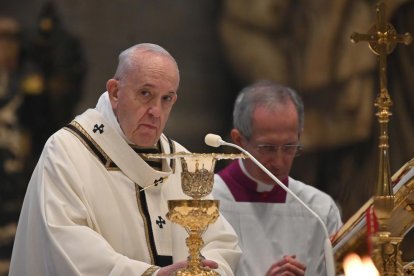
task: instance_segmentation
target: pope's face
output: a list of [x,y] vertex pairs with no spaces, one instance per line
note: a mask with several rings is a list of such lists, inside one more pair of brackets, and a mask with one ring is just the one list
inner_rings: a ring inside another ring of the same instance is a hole
[[125,73],[119,80],[112,79],[108,81],[107,86],[111,101],[112,107],[122,130],[127,138],[132,142],[138,146],[147,147],[155,145],[164,129],[171,110],[177,98],[177,91],[179,83],[179,73],[175,62],[166,56],[150,54],[148,59],[144,58],[139,65]]

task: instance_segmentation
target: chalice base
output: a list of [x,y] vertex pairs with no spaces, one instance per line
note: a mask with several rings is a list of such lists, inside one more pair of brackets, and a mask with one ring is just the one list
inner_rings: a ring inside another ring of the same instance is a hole
[[174,273],[173,275],[176,276],[219,276],[220,274],[215,271],[208,268],[195,268],[197,269],[191,268],[184,268],[186,269],[181,269]]

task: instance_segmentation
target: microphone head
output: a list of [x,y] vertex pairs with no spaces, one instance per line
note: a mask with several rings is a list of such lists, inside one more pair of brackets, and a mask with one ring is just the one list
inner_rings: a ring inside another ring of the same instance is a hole
[[218,147],[222,145],[222,140],[220,136],[215,134],[210,134],[212,133],[205,135],[205,143],[210,146],[213,147]]

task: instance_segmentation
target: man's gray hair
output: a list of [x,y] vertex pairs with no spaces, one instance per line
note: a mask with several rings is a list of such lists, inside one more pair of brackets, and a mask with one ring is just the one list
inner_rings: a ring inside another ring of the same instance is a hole
[[254,110],[259,106],[264,106],[269,108],[292,101],[297,110],[298,116],[299,133],[303,129],[304,123],[304,106],[301,98],[296,91],[291,88],[277,84],[271,81],[260,81],[244,88],[241,90],[236,99],[233,112],[233,127],[239,130],[244,137],[249,140],[252,135],[252,118]]
[[[118,58],[119,60],[117,69],[115,73],[114,78],[119,79],[124,75],[126,71],[130,69],[135,67],[137,62],[140,60],[136,58],[138,54],[139,55],[145,53],[153,53],[163,55],[168,57],[172,60],[177,64],[175,60],[172,56],[167,50],[160,46],[155,44],[147,43],[140,43],[142,44],[137,44],[121,52]],[[178,69],[178,64],[177,67]]]

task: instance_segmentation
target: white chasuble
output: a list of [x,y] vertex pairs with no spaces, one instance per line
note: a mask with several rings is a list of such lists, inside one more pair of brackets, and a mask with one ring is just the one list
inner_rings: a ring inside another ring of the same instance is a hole
[[[120,129],[113,118],[108,117],[110,106],[107,93],[103,93],[105,109],[90,109],[76,118],[71,124],[55,133],[47,142],[28,186],[19,222],[11,260],[10,275],[151,275],[156,269],[156,265],[162,266],[171,262],[185,260],[188,255],[185,239],[188,235],[183,228],[170,222],[166,217],[168,210],[167,201],[171,199],[183,199],[188,198],[182,193],[180,180],[181,164],[172,160],[163,160],[162,171],[155,170],[144,161],[131,147],[120,133]],[[204,235],[205,246],[201,253],[207,258],[219,263],[218,272],[224,275],[233,275],[232,270],[237,264],[240,254],[235,233],[229,224],[221,217],[215,224],[211,225]],[[160,139],[162,151],[166,153],[173,151],[187,151],[181,145],[168,139],[163,135]]]

